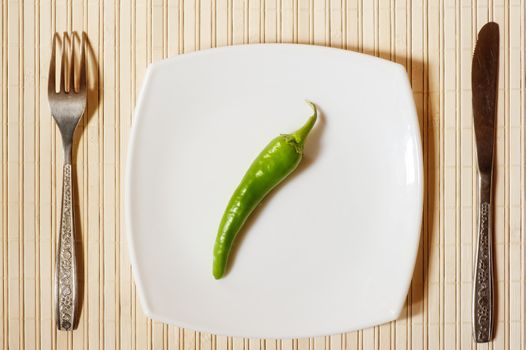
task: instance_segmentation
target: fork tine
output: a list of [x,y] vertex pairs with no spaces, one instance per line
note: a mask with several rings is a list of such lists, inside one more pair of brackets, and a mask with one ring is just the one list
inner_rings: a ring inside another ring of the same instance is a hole
[[56,67],[55,55],[58,38],[58,34],[54,33],[52,41],[52,45],[50,62],[48,78],[48,95],[51,95],[52,93],[56,93],[56,75],[55,71]]
[[75,93],[75,40],[75,33],[74,31],[71,35],[69,42],[70,51],[69,68],[69,90],[67,91]]
[[59,91],[62,92],[66,92],[65,88],[66,76],[67,70],[66,72],[67,64],[67,40],[68,36],[66,32],[63,33],[62,48],[62,57],[61,64],[60,81],[59,83],[60,87]]
[[86,53],[85,47],[86,45],[86,36],[85,32],[82,32],[81,39],[80,60],[80,74],[78,91],[80,92],[84,92],[86,88],[87,82],[86,84],[86,79],[87,71],[85,59]]

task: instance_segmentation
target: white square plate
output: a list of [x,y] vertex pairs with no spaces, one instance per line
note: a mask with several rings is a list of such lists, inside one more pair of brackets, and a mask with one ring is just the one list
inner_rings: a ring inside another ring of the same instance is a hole
[[[125,211],[131,261],[143,309],[151,318],[202,331],[234,336],[285,338],[332,334],[370,326],[395,319],[403,306],[412,275],[420,234],[423,189],[421,145],[418,121],[406,72],[402,66],[373,57],[342,50],[311,46],[278,44],[240,46],[208,50],[180,56],[151,65],[148,69],[134,117],[126,172]],[[311,112],[304,99],[311,100],[319,106],[321,117],[307,140],[302,163],[297,171],[264,201],[239,237],[225,277],[219,281],[212,278],[212,251],[219,222],[229,198],[252,161],[270,140],[281,133],[292,132],[304,123]]]

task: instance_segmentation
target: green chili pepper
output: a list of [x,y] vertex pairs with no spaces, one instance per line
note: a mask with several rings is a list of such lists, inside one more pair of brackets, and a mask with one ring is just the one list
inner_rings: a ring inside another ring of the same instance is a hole
[[252,163],[229,201],[220,223],[215,243],[213,255],[213,276],[217,279],[221,278],[225,271],[230,251],[236,236],[246,221],[248,217],[269,192],[296,169],[302,158],[305,139],[316,122],[317,116],[316,106],[312,103],[307,101],[313,109],[313,114],[302,128],[291,134],[282,134],[271,141]]

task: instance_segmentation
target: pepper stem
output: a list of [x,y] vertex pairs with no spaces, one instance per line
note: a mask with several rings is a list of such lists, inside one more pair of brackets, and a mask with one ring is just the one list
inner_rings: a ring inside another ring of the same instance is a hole
[[305,102],[310,105],[313,111],[313,113],[304,125],[299,129],[295,132],[291,134],[294,139],[298,144],[303,144],[305,140],[305,139],[313,127],[317,119],[317,109],[315,104],[309,101]]

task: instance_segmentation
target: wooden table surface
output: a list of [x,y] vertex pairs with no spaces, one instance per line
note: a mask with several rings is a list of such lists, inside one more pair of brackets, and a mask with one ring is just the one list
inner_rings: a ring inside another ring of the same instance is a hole
[[[525,349],[524,101],[524,0],[131,0],[109,1],[81,0],[2,0],[0,11],[1,63],[0,76],[1,156],[0,271],[2,275],[0,294],[0,342],[4,349],[129,349],[242,350],[437,349]],[[123,217],[123,177],[132,112],[148,63],[162,58],[211,47],[260,42],[296,42],[330,46],[364,52],[401,63],[408,69],[422,129],[426,181],[422,235],[416,268],[405,308],[397,321],[361,331],[327,337],[283,341],[231,338],[199,333],[147,320],[139,305],[128,258]],[[75,169],[78,180],[78,246],[82,259],[82,306],[79,328],[72,333],[57,332],[54,325],[53,278],[62,171],[61,139],[50,114],[47,99],[47,76],[52,32],[81,29],[88,34],[93,53],[87,116],[81,122],[76,144]],[[501,24],[500,69],[495,181],[495,223],[497,298],[496,338],[491,344],[476,346],[471,340],[471,295],[474,243],[476,232],[476,179],[471,106],[471,61],[477,30],[490,19]]]

